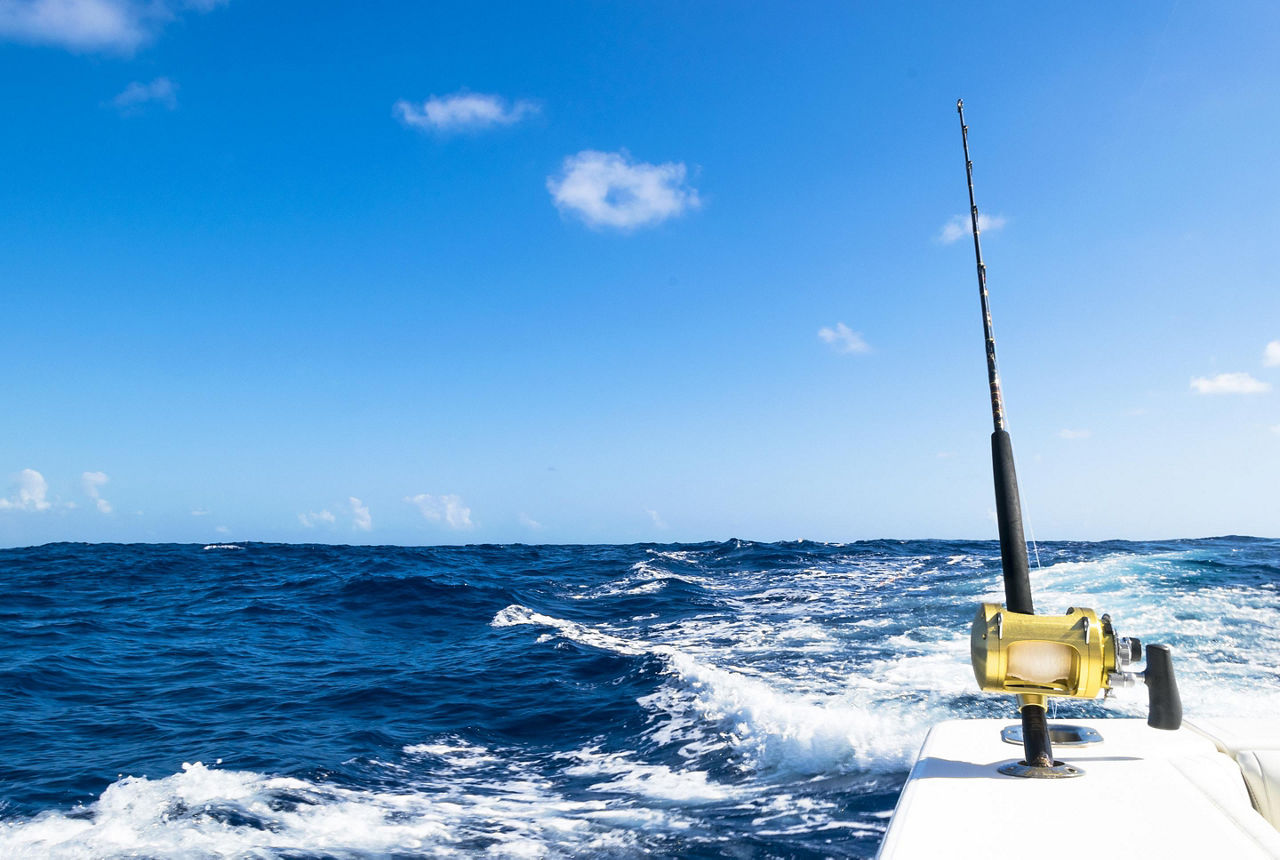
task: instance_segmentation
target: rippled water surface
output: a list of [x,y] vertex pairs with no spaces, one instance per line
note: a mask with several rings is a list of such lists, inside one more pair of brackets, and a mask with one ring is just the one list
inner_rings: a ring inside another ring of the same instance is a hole
[[[874,855],[915,752],[933,722],[954,716],[1011,716],[1009,701],[977,695],[968,663],[966,630],[978,601],[1001,601],[996,544],[936,541],[766,544],[733,541],[692,545],[413,548],[268,545],[60,545],[0,551],[0,857],[383,858],[489,855],[503,857],[866,857]],[[1080,604],[1113,614],[1120,633],[1174,644],[1187,715],[1274,716],[1280,702],[1280,541],[1224,538],[1156,543],[1041,544],[1033,585],[1042,612]],[[1139,715],[1146,704],[1140,693],[1129,698],[1057,707],[1060,715]]]

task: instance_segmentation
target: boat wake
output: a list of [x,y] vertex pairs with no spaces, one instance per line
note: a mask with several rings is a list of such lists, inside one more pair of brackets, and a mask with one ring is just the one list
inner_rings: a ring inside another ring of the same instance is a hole
[[[197,547],[35,548],[7,566],[16,623],[0,697],[29,718],[0,741],[0,858],[176,858],[567,857],[707,856],[868,857],[874,855],[911,762],[930,727],[950,717],[1012,717],[1008,700],[978,693],[969,664],[968,627],[978,603],[1001,599],[994,545],[957,542],[877,542],[844,546],[734,542],[678,547],[480,547],[425,549],[243,546],[239,552],[205,552]],[[1043,568],[1032,572],[1039,610],[1058,613],[1075,603],[1109,610],[1121,631],[1172,644],[1187,716],[1268,716],[1280,705],[1280,551],[1275,542],[1227,540],[1148,545],[1041,544]],[[1057,719],[1144,714],[1146,696],[1138,689],[1108,701],[1057,705]],[[55,734],[73,698],[84,719]],[[31,749],[48,749],[47,764],[29,763]]]

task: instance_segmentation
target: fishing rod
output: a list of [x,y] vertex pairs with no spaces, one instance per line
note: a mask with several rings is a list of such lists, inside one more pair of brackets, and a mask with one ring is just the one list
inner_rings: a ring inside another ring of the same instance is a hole
[[[1011,438],[1008,432],[996,358],[996,351],[986,278],[980,242],[980,222],[973,184],[973,167],[968,144],[968,128],[965,122],[963,100],[957,100],[967,178],[971,222],[982,316],[991,405],[994,428],[991,439],[997,522],[1001,551],[1002,569],[1007,609],[1011,612],[1029,615],[1034,614],[1030,585],[1029,567]],[[1054,764],[1052,745],[1043,702],[1037,703],[1019,695],[1019,703],[1023,727],[1022,733],[1027,766],[1051,768]]]
[[957,104],[961,127],[970,205],[970,213],[984,331],[985,346],[993,422],[992,449],[995,484],[997,521],[1001,546],[1002,564],[1007,606],[1011,611],[1033,614],[1033,607],[1030,589],[1029,566],[1011,440],[1008,432],[996,358],[996,349],[986,281],[986,271],[980,244],[980,221],[974,193],[972,169],[962,99]]
[[1045,707],[1051,695],[1089,699],[1143,682],[1149,690],[1148,726],[1175,731],[1181,724],[1182,710],[1168,646],[1147,645],[1145,671],[1133,671],[1134,664],[1144,657],[1140,640],[1116,635],[1110,616],[1075,606],[1060,616],[1034,614],[1030,585],[1029,566],[1013,453],[1000,385],[986,277],[980,242],[980,219],[973,186],[973,172],[962,100],[956,101],[961,126],[984,335],[993,424],[991,447],[1005,604],[983,604],[976,615],[971,632],[971,662],[981,690],[1016,694],[1022,724],[1001,732],[1006,741],[1023,744],[1024,760],[999,767],[1001,773],[1022,777],[1045,778],[1077,777],[1085,773],[1080,768],[1055,760],[1052,744],[1077,745],[1099,741],[1097,731],[1075,726],[1048,726]]

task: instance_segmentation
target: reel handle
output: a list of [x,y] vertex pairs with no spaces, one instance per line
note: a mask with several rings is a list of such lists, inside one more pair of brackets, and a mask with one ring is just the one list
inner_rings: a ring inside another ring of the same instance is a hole
[[1174,674],[1170,646],[1154,644],[1146,646],[1146,667],[1143,678],[1148,688],[1149,704],[1148,725],[1153,728],[1165,730],[1177,730],[1182,724],[1182,705]]

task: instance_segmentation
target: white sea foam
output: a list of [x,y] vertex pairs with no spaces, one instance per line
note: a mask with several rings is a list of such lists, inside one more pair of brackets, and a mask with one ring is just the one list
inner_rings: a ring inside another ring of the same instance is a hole
[[649,567],[644,561],[632,566],[633,574],[620,580],[606,582],[594,587],[584,587],[580,592],[566,595],[572,600],[594,600],[617,596],[632,596],[658,593],[662,591],[670,581],[676,580],[689,581],[684,577],[677,577]]
[[629,794],[657,800],[693,804],[721,801],[738,795],[733,788],[710,780],[706,773],[695,769],[675,769],[663,764],[651,764],[638,760],[630,753],[604,753],[598,747],[574,752],[570,756],[580,762],[564,769],[565,774],[577,776],[602,776],[611,778],[588,787],[591,791]]
[[680,697],[652,696],[649,702],[676,717],[687,711],[690,704],[702,720],[717,724],[747,768],[816,774],[850,768],[905,767],[919,740],[903,738],[903,715],[899,708],[868,707],[850,695],[793,694],[779,687],[776,679],[765,680],[708,664],[678,652],[672,656],[671,668],[683,683]]
[[202,549],[206,551],[211,550],[242,550],[243,546],[232,544],[210,544],[204,546]]
[[[310,851],[341,853],[423,847],[449,838],[445,819],[420,808],[414,816],[414,798],[401,795],[380,795],[312,784],[305,781],[246,772],[213,770],[198,763],[184,766],[181,773],[159,780],[127,777],[114,783],[82,814],[47,813],[25,822],[6,821],[0,827],[0,855],[11,857],[100,858],[150,856],[177,857],[244,857],[260,852],[306,848]],[[265,823],[266,827],[230,824],[230,817]]]
[[579,643],[625,655],[642,655],[654,652],[654,648],[640,643],[635,643],[603,632],[595,628],[542,614],[520,605],[510,605],[497,613],[491,623],[495,627],[503,627],[530,624],[551,627],[559,631],[563,636]]
[[790,690],[775,673],[752,674],[740,668],[721,667],[681,647],[627,639],[590,626],[551,617],[514,604],[499,612],[492,623],[496,626],[527,624],[550,626],[572,641],[624,655],[652,655],[664,660],[667,672],[675,682],[640,700],[642,705],[665,715],[666,722],[655,730],[655,737],[662,743],[679,742],[689,756],[703,755],[718,748],[728,748],[744,768],[818,774],[845,768],[906,768],[926,729],[922,712],[906,722],[918,730],[903,732],[906,713],[921,708],[885,707],[855,690],[851,693]]
[[700,555],[695,550],[673,550],[663,551],[650,549],[645,552],[656,558],[663,559],[680,563],[696,563]]
[[413,757],[432,756],[442,759],[452,766],[458,768],[474,768],[494,765],[502,762],[502,758],[484,747],[459,740],[450,742],[408,745],[403,748],[403,752]]
[[634,847],[643,828],[666,828],[676,814],[592,800],[570,800],[557,793],[547,780],[511,762],[497,777],[467,778],[466,772],[449,771],[437,782],[395,791],[356,790],[297,779],[209,768],[197,763],[184,765],[182,772],[160,780],[126,777],[109,786],[96,803],[70,814],[48,812],[31,819],[0,822],[0,856],[11,858],[55,858],[59,860],[104,860],[108,858],[251,858],[291,853],[348,858],[421,853],[432,856],[544,857],[551,855],[588,855]]

